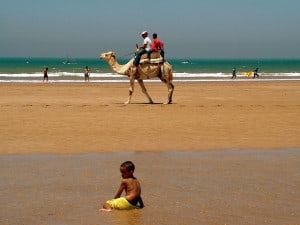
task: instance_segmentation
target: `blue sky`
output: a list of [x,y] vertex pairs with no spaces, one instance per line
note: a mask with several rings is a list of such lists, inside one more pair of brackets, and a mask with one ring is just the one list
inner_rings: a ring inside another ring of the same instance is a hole
[[170,58],[300,58],[300,31],[299,27],[300,21],[300,0],[179,0],[153,0],[149,1],[139,0],[87,0],[83,1],[71,0],[5,0],[1,2],[0,15],[0,57],[64,57],[68,55],[72,57],[97,57],[102,52],[111,50],[122,56],[135,50],[135,44],[143,42],[139,32],[146,30],[151,34],[156,31],[159,37],[165,44],[166,56]]

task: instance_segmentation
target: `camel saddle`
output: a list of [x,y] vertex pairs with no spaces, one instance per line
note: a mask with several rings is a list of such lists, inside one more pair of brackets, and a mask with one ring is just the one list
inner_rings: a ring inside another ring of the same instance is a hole
[[150,56],[150,62],[147,57],[147,53],[143,54],[141,57],[140,64],[145,63],[149,63],[158,64],[163,63],[164,60],[163,59],[159,52],[152,52]]

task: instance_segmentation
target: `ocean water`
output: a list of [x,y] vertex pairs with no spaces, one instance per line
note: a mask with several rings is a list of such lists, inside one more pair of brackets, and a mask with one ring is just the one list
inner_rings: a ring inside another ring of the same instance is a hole
[[[173,71],[174,82],[178,82],[219,81],[230,81],[232,68],[235,67],[237,70],[237,80],[246,81],[253,77],[245,75],[246,72],[253,71],[257,66],[259,69],[260,80],[300,80],[300,59],[228,59],[224,60],[220,59],[166,59],[172,65]],[[89,66],[91,72],[90,77],[92,82],[128,82],[128,78],[114,73],[109,67],[107,63],[97,58],[89,59],[79,59],[49,58],[0,58],[0,82],[41,82],[43,77],[43,68],[49,67],[49,82],[84,82],[84,77],[83,73],[85,66]],[[119,58],[118,60],[119,64],[123,64],[127,63],[129,59]],[[159,82],[159,79],[154,79],[149,82]]]

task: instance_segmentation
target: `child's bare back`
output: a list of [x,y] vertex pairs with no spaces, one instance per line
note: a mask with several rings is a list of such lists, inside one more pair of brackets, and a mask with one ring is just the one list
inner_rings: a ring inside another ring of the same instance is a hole
[[[142,201],[141,194],[141,187],[139,182],[133,175],[133,174],[135,167],[133,163],[129,161],[125,161],[127,162],[122,163],[120,167],[120,171],[123,179],[121,182],[120,186],[114,198],[114,199],[107,201],[99,211],[110,211],[113,209],[134,209],[138,207],[138,205],[140,209],[144,207],[143,199]],[[125,197],[121,197],[121,195],[124,190],[125,192]]]
[[141,193],[141,189],[139,181],[134,177],[132,178],[123,179],[122,184],[123,182],[126,188],[125,189],[126,194],[125,196],[126,198],[131,204],[136,205],[139,201]]

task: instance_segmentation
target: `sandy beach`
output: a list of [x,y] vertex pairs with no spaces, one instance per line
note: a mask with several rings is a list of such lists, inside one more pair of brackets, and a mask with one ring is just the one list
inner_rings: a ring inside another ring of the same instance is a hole
[[[261,224],[274,225],[299,224],[300,138],[300,83],[296,82],[255,82],[175,83],[174,104],[168,105],[161,104],[167,99],[167,91],[165,85],[148,83],[148,90],[156,104],[147,104],[146,99],[137,85],[131,106],[122,103],[127,100],[128,84],[98,84],[92,83],[70,84],[52,83],[42,84],[20,84],[16,83],[0,84],[0,202],[0,224],[6,225],[19,224],[37,224],[46,225],[69,224],[75,225],[100,224],[104,225],[129,224],[206,224],[210,225],[219,224]],[[136,165],[135,174],[142,184],[143,198],[146,206],[143,210],[125,211],[116,211],[106,214],[97,213],[104,202],[114,196],[120,181],[119,164],[127,160],[132,160]]]
[[95,84],[91,83],[73,84],[16,84],[0,84],[0,134],[1,138],[0,149],[0,155],[13,154],[60,154],[91,153],[125,151],[157,151],[180,150],[199,151],[233,149],[286,149],[300,147],[300,82],[218,82],[214,83],[175,83],[174,104],[168,105],[161,104],[167,99],[166,85],[158,83],[149,83],[145,85],[156,104],[148,104],[137,83],[131,106],[123,104],[127,99],[129,84]]

